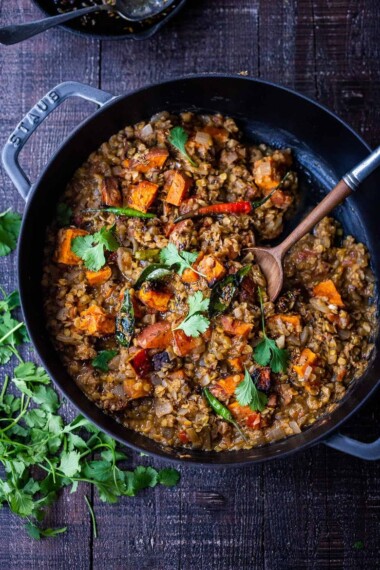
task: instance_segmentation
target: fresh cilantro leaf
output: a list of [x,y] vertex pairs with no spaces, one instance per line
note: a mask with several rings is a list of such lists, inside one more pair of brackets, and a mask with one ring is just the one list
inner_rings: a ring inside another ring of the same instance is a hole
[[30,537],[36,540],[40,540],[42,536],[43,537],[53,537],[58,535],[67,531],[67,527],[63,527],[54,529],[51,528],[41,529],[36,525],[29,521],[25,526],[27,532]]
[[105,250],[112,251],[116,251],[119,245],[113,233],[113,227],[110,229],[103,228],[99,231],[91,235],[79,236],[73,239],[71,248],[74,253],[83,260],[86,267],[87,268],[92,271],[98,271],[105,265],[106,261],[104,253]]
[[60,202],[57,206],[56,213],[56,217],[58,224],[60,227],[64,227],[70,225],[72,215],[73,211],[72,210],[66,203],[62,202]]
[[4,256],[8,254],[15,249],[17,244],[17,240],[19,233],[21,225],[21,215],[15,212],[10,212],[12,211],[8,210],[0,214],[0,256]]
[[246,368],[245,373],[243,381],[238,384],[235,391],[236,398],[238,402],[241,406],[248,406],[254,411],[263,411],[268,401],[267,396],[262,392],[258,390],[250,374]]
[[189,268],[194,270],[191,265],[191,264],[195,262],[198,256],[198,253],[194,252],[179,251],[174,244],[170,243],[167,247],[163,248],[160,253],[160,261],[170,267],[175,265],[178,273],[181,276],[184,270]]
[[80,469],[80,462],[81,454],[77,451],[73,450],[68,452],[62,452],[60,464],[59,464],[58,468],[65,476],[70,478],[74,476]]
[[155,487],[158,482],[158,471],[151,467],[140,466],[135,469],[133,473],[134,477],[133,485],[134,487],[134,491],[137,492],[148,487]]
[[182,127],[178,126],[171,129],[168,139],[169,142],[189,161],[192,166],[196,167],[196,164],[188,154],[186,150],[185,145],[188,139],[188,135]]
[[118,354],[118,350],[104,350],[99,352],[95,358],[91,361],[92,366],[101,370],[106,373],[109,369],[108,365],[109,361],[113,358]]
[[254,358],[259,365],[264,366],[269,365],[271,369],[274,373],[278,373],[286,371],[288,365],[289,355],[288,351],[285,349],[279,349],[275,341],[265,336],[264,337],[255,348],[254,353]]
[[262,324],[263,339],[258,344],[255,348],[253,356],[257,363],[263,366],[269,365],[272,371],[276,373],[285,372],[287,368],[289,359],[289,352],[285,349],[280,349],[274,340],[267,337],[266,333],[263,300],[261,288],[259,287],[258,291],[260,303]]
[[180,474],[176,469],[170,468],[164,468],[159,471],[158,476],[158,480],[161,485],[167,486],[169,487],[174,486],[179,482],[180,478]]
[[4,299],[0,301],[0,311],[5,312],[9,312],[15,309],[20,307],[20,300],[19,293],[18,291],[14,291],[11,293],[7,296],[6,297],[4,292]]
[[95,460],[87,463],[83,468],[83,475],[88,478],[97,481],[103,482],[108,480],[110,476],[110,462],[105,460]]
[[189,310],[188,314],[185,318],[174,330],[182,329],[187,336],[197,337],[206,331],[210,325],[210,320],[205,316],[200,313],[207,311],[210,300],[206,298],[203,298],[202,292],[198,291],[188,299]]

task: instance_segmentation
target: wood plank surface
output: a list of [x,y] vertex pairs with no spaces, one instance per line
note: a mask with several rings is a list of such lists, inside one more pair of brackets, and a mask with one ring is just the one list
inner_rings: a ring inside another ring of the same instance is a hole
[[[0,511],[0,568],[15,570],[33,569],[156,570],[294,570],[315,569],[374,570],[380,567],[379,542],[380,503],[380,463],[366,463],[320,445],[289,458],[257,466],[214,470],[181,466],[181,484],[173,489],[157,488],[112,506],[103,504],[85,487],[74,495],[64,493],[49,515],[49,525],[69,524],[68,534],[36,543],[25,536],[21,522],[4,509]],[[351,124],[373,146],[380,141],[380,6],[378,0],[199,0],[189,0],[186,8],[156,36],[144,42],[100,42],[55,30],[19,45],[0,49],[0,97],[2,108],[0,146],[21,117],[41,96],[60,81],[76,79],[118,94],[167,78],[195,72],[242,72],[294,88],[330,107]],[[92,110],[91,104],[70,100],[51,116],[23,152],[22,163],[33,180],[69,131]],[[379,435],[378,411],[380,399],[379,394],[343,427],[345,432],[368,441]],[[2,24],[39,17],[40,13],[30,0],[0,1],[0,20]],[[0,197],[1,211],[10,206],[22,212],[23,203],[0,168]],[[0,282],[10,290],[16,286],[15,254],[0,263]],[[93,537],[83,498],[85,493],[92,498],[98,522],[99,538]],[[162,462],[130,453],[131,462],[162,466]],[[75,413],[71,406],[65,404],[65,412],[69,418]],[[356,541],[364,541],[364,550],[353,548]]]

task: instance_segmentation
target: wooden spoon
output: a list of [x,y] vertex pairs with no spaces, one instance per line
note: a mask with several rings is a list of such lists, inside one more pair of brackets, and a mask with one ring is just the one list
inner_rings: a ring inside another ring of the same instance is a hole
[[287,251],[306,234],[324,217],[358,188],[359,184],[367,178],[376,168],[380,166],[380,146],[376,150],[343,177],[334,188],[326,196],[300,223],[282,243],[272,248],[253,248],[252,250],[259,265],[267,281],[267,289],[268,295],[271,301],[275,300],[279,294],[282,288],[284,279],[282,262]]

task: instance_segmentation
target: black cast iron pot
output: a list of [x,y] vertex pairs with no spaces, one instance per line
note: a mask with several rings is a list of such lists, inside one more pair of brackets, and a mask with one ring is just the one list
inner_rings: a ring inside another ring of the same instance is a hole
[[[162,110],[208,112],[220,112],[234,117],[249,139],[263,141],[278,147],[288,146],[293,149],[297,166],[301,174],[301,186],[307,199],[304,203],[303,210],[334,186],[340,177],[369,153],[369,147],[350,127],[329,111],[304,96],[270,83],[236,76],[204,75],[172,80],[117,97],[92,87],[73,82],[58,85],[43,97],[22,120],[5,145],[2,158],[6,170],[26,202],[18,253],[19,286],[24,317],[32,341],[43,363],[57,386],[82,413],[106,432],[132,448],[169,459],[210,465],[247,464],[284,456],[322,441],[330,446],[365,459],[380,459],[380,440],[370,444],[365,444],[333,432],[364,403],[380,382],[379,337],[377,333],[375,353],[364,376],[352,385],[337,409],[300,434],[262,448],[222,453],[167,449],[147,438],[123,427],[89,401],[65,371],[49,339],[44,323],[41,282],[45,230],[54,215],[57,202],[74,172],[100,144],[126,125],[145,119]],[[97,103],[101,108],[80,125],[64,142],[46,167],[36,183],[31,184],[18,163],[19,152],[27,140],[45,118],[66,99],[77,96]],[[378,283],[380,273],[380,256],[376,251],[380,238],[380,226],[378,219],[380,175],[375,173],[335,213],[343,224],[345,230],[367,245],[372,256],[372,267]]]

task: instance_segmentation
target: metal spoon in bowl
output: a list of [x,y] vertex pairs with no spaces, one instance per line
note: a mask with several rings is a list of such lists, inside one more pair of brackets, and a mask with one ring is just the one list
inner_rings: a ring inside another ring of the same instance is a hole
[[344,176],[338,183],[326,196],[300,223],[282,243],[275,247],[271,248],[251,248],[267,282],[267,289],[268,295],[271,301],[275,300],[279,294],[282,288],[284,279],[282,262],[286,252],[307,233],[324,217],[333,209],[342,202],[353,192],[358,189],[360,183],[364,181],[374,170],[380,166],[380,146],[376,150]]
[[82,16],[101,11],[116,12],[124,19],[130,22],[140,22],[146,19],[154,17],[158,15],[173,4],[176,0],[114,0],[114,4],[101,4],[75,10],[29,23],[12,25],[7,26],[0,28],[0,43],[6,45],[11,45],[19,42],[34,36],[55,26],[60,25]]

